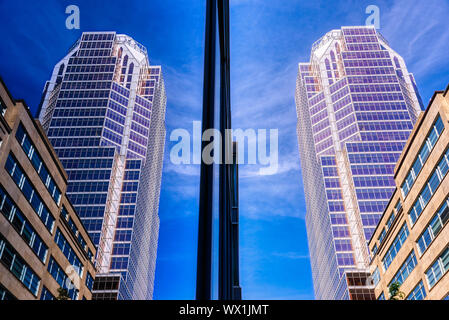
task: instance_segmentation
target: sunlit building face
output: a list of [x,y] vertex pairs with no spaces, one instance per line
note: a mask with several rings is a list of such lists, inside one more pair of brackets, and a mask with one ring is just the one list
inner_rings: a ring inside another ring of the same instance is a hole
[[98,249],[96,259],[99,274],[105,276],[94,289],[101,293],[93,294],[96,299],[152,299],[159,224],[158,208],[165,135],[165,113],[166,101],[164,84],[160,67],[150,65],[146,48],[128,36],[109,32],[86,32],[72,47],[69,52],[55,67],[50,81],[46,84],[39,117],[69,177],[68,194],[91,237]]
[[296,92],[296,103],[298,119],[297,130],[307,208],[306,221],[316,299],[373,299],[373,292],[366,280],[369,261],[367,244],[394,190],[393,170],[419,114],[422,109],[422,105],[413,76],[409,73],[403,60],[374,27],[345,27],[329,32],[313,45],[309,62],[299,64]]

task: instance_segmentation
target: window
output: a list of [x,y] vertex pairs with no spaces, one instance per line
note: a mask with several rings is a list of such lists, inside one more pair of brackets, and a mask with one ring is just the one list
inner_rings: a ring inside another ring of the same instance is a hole
[[383,240],[386,234],[386,232],[385,228],[384,228],[381,233],[378,239],[380,244],[381,243],[382,243]]
[[380,273],[378,268],[376,267],[375,271],[373,272],[372,277],[374,285],[374,287],[375,285],[376,287],[380,280]]
[[445,153],[436,167],[430,178],[425,185],[423,189],[411,209],[410,213],[410,219],[412,224],[414,224],[421,214],[424,208],[430,200],[430,199],[436,191],[444,178],[448,171],[447,169],[449,166],[449,148]]
[[73,249],[70,245],[67,240],[62,233],[58,227],[55,237],[55,242],[58,246],[69,262],[74,268],[77,273],[78,273],[81,278],[83,274],[83,266],[80,259],[78,257]]
[[24,190],[24,186],[32,188],[30,193],[26,188],[24,195],[34,210],[46,227],[52,234],[55,219],[36,191],[31,185],[29,178],[25,174],[21,167],[19,165],[14,156],[10,153],[6,161],[5,169],[10,175],[20,190]]
[[0,261],[31,293],[36,297],[39,287],[40,283],[40,279],[33,270],[29,267],[21,256],[17,252],[9,242],[0,234]]
[[401,189],[404,199],[408,194],[413,184],[421,170],[430,153],[434,147],[439,137],[444,129],[444,125],[440,116],[439,115],[430,131],[427,138],[424,143],[420,150],[418,156],[413,164],[411,169],[401,187]]
[[392,212],[390,216],[387,221],[386,226],[387,224],[387,229],[389,229],[396,216],[395,217],[395,212]]
[[35,169],[52,197],[59,206],[61,198],[61,192],[54,181],[44,163],[42,160],[42,158],[37,151],[29,135],[26,131],[22,123],[20,123],[16,134],[16,138],[19,143]]
[[426,292],[422,281],[420,281],[420,282],[412,291],[406,299],[409,300],[423,300],[426,296]]
[[[16,300],[18,299],[5,288],[0,284],[0,301],[11,300]],[[1,103],[1,99],[0,101]]]
[[60,286],[68,291],[69,297],[73,300],[77,300],[79,291],[78,290],[73,283],[68,277],[63,270],[59,265],[54,259],[55,258],[51,257],[48,266],[48,271]]
[[396,275],[393,278],[389,285],[390,287],[391,283],[399,282],[401,284],[405,281],[411,272],[413,271],[417,264],[417,260],[414,251],[412,251],[403,264],[400,268]]
[[420,254],[422,255],[429,246],[430,244],[435,238],[449,219],[449,198],[444,201],[442,206],[436,213],[429,224],[425,229],[425,230],[418,240],[417,242]]
[[4,117],[6,113],[7,108],[3,101],[0,98],[0,108],[1,116],[3,116]]
[[86,281],[86,285],[89,290],[92,291],[93,287],[94,279],[89,272],[87,272]]
[[48,289],[44,286],[42,289],[40,300],[55,300],[55,298]]
[[409,234],[409,231],[405,222],[404,224],[388,250],[383,260],[384,271],[386,271],[391,264],[407,238]]
[[379,296],[377,300],[385,300],[385,296],[383,291],[380,296]]
[[26,219],[25,215],[19,210],[17,206],[2,187],[0,187],[0,210],[1,212],[23,239],[30,247],[44,264],[46,259],[48,248],[32,226],[30,222]]
[[80,245],[87,254],[87,248],[87,244],[86,242],[79,231],[75,223],[71,217],[70,217],[68,212],[66,208],[63,206],[61,210],[61,214],[63,218],[67,223],[70,229],[75,237],[78,241]]
[[428,282],[429,288],[432,288],[439,280],[449,269],[449,247],[447,247],[434,263],[426,272],[426,277]]
[[375,244],[373,248],[372,253],[373,256],[376,255],[376,254],[378,250],[377,244]]

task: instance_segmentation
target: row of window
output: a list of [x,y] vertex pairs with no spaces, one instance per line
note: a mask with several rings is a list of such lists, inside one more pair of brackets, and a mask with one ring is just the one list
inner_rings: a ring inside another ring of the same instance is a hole
[[421,256],[429,246],[430,244],[435,238],[449,219],[449,209],[448,205],[449,201],[449,197],[444,203],[442,207],[437,211],[429,224],[425,229],[424,233],[420,237],[417,243]]
[[115,34],[113,33],[85,33],[84,35],[83,33],[82,40],[83,42],[88,41],[107,41],[114,40],[115,36]]
[[391,121],[387,122],[381,121],[383,122],[358,122],[360,130],[367,131],[377,131],[381,130],[385,131],[390,130],[409,130],[413,129],[413,124],[409,121]]
[[19,209],[17,206],[2,187],[0,187],[0,210],[5,217],[19,234],[22,238],[30,247],[44,264],[47,256],[48,248],[23,213]]
[[89,233],[94,232],[98,232],[102,230],[103,223],[103,219],[90,219],[85,218],[84,220],[83,218],[83,224],[86,229]]
[[3,116],[5,115],[7,108],[6,106],[1,99],[0,100],[0,112],[1,116],[5,117]]
[[100,143],[100,138],[98,137],[89,138],[77,139],[73,139],[73,137],[68,137],[66,138],[50,138],[50,142],[51,142],[54,148],[61,148],[59,147],[65,148],[86,147],[97,147]]
[[[388,231],[397,215],[402,208],[402,205],[399,199],[393,211],[390,215],[386,223],[386,225],[381,232],[381,233],[378,238],[379,243],[379,247],[381,245],[386,235],[387,231]],[[372,253],[373,257],[376,253],[378,249],[378,248],[377,244],[375,244],[372,251]]]
[[48,135],[50,137],[70,137],[70,139],[75,140],[77,139],[73,139],[76,137],[80,140],[85,140],[79,137],[98,137],[101,135],[102,129],[101,127],[94,127],[72,128],[69,127],[65,128],[55,128],[51,127],[49,130]]
[[111,54],[111,49],[103,50],[97,50],[85,49],[81,49],[79,50],[78,51],[78,57],[102,57],[100,56],[109,57]]
[[77,300],[79,291],[75,286],[74,284],[53,257],[50,257],[50,260],[48,266],[48,271],[60,286],[62,288],[67,290],[69,297],[73,300]]
[[430,199],[436,191],[449,170],[449,148],[440,161],[432,174],[425,184],[417,199],[413,205],[410,211],[410,218],[412,225],[414,224],[426,206]]
[[87,253],[88,257],[92,262],[93,259],[93,255],[92,251],[88,248],[87,243],[82,236],[73,220],[69,215],[65,207],[63,206],[61,211],[61,215],[63,218],[67,223],[70,229],[82,248]]
[[[113,65],[103,65],[87,66],[83,66],[77,65],[79,66],[68,66],[66,70],[66,73],[107,73],[114,72],[115,66]],[[103,56],[100,53],[105,53],[110,51],[108,50],[92,50],[89,52],[86,50],[81,50],[78,52],[85,52],[86,54],[81,56]],[[99,53],[100,54],[92,54],[94,51]]]
[[[90,116],[88,117],[81,117],[77,116],[79,117],[61,118],[54,118],[51,123],[51,128],[58,127],[102,127],[103,125],[104,119],[102,118],[94,118]],[[92,110],[98,110],[96,109],[89,109]]]
[[390,287],[391,283],[393,283],[397,282],[401,284],[405,281],[411,272],[413,271],[417,264],[417,259],[415,254],[413,250],[410,255],[407,258],[391,281],[389,285]]
[[91,170],[67,170],[67,172],[69,176],[69,180],[88,180],[90,181],[95,180],[105,180],[109,181],[109,180],[111,176],[111,170],[95,170],[89,169]]
[[[362,132],[360,135],[362,141],[407,141],[408,138],[411,131],[394,131],[392,132]],[[395,163],[398,160],[396,159]]]
[[89,74],[66,74],[64,77],[64,82],[73,81],[111,81],[113,78],[113,73],[101,73],[91,74],[87,73]]
[[420,281],[420,282],[412,291],[406,299],[409,300],[423,300],[426,296],[426,292],[422,281]]
[[113,159],[111,158],[90,158],[86,159],[82,158],[80,159],[62,159],[61,161],[65,169],[96,169],[111,168],[113,164]]
[[404,198],[407,196],[413,184],[427,159],[429,155],[433,149],[439,137],[444,129],[444,125],[440,116],[439,115],[430,131],[424,143],[419,152],[417,157],[412,166],[404,182],[401,187],[401,190]]
[[374,188],[372,189],[356,189],[357,198],[361,200],[376,199],[389,199],[393,193],[394,192],[394,188]]
[[111,82],[103,82],[99,81],[91,82],[78,82],[72,81],[74,82],[64,82],[62,85],[61,90],[84,90],[88,89],[90,90],[107,89],[111,87]]
[[[78,193],[103,192],[107,192],[109,187],[109,183],[107,182],[75,182],[68,185],[67,193]],[[134,190],[130,190],[128,191],[132,191]]]
[[395,238],[389,249],[388,249],[382,262],[383,262],[384,271],[386,271],[391,264],[394,259],[409,235],[409,231],[406,223],[404,223],[399,232]]
[[58,109],[63,109],[65,110],[75,108],[81,108],[83,111],[87,108],[102,108],[106,107],[108,103],[108,99],[79,99],[73,100],[58,100],[56,107]]
[[79,160],[81,158],[113,158],[115,153],[115,149],[107,148],[80,148],[72,149],[68,148],[66,149],[58,150],[59,159],[72,158]]
[[429,288],[432,288],[438,281],[449,269],[449,248],[448,246],[429,269],[426,273],[426,277],[428,282]]
[[8,241],[0,233],[0,261],[32,294],[36,296],[39,288],[40,282],[40,278],[36,274],[25,261],[18,253]]
[[31,162],[36,171],[52,197],[59,206],[62,194],[48,170],[31,139],[29,134],[26,131],[22,123],[20,123],[16,134],[16,138],[20,145],[22,146],[23,150]]
[[13,300],[17,300],[17,298],[5,288],[0,284],[0,301]]
[[106,108],[88,108],[78,109],[74,108],[66,109],[61,109],[59,108],[54,111],[52,119],[62,118],[69,117],[73,118],[84,117],[104,117],[106,110]]
[[41,300],[55,300],[55,298],[51,292],[44,286],[43,287],[41,293],[40,301]]
[[393,175],[395,165],[391,164],[387,164],[383,165],[352,165],[351,168],[353,176],[362,175]]
[[19,165],[14,156],[10,153],[8,156],[5,166],[6,171],[9,173],[13,180],[22,192],[25,197],[48,230],[52,233],[54,225],[55,219],[50,212],[48,208],[44,203],[41,198],[38,194],[30,180],[25,174],[23,170]]
[[67,240],[61,232],[59,228],[58,228],[56,232],[55,238],[55,242],[58,246],[69,262],[74,268],[77,273],[78,273],[80,277],[82,277],[84,268],[83,265],[73,249],[70,245]]
[[107,98],[109,95],[110,90],[92,90],[86,91],[82,90],[78,91],[70,91],[62,90],[59,95],[59,99],[81,99],[86,98],[84,99],[91,98]]
[[396,162],[400,155],[399,153],[360,153],[362,154],[356,153],[358,154],[349,154],[348,157],[351,164],[363,163],[367,163],[371,164],[376,163],[396,163]]

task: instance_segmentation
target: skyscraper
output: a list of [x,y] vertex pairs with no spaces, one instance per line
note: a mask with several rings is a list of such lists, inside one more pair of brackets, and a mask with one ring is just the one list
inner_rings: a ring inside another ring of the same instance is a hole
[[160,66],[150,66],[146,48],[128,36],[109,32],[85,32],[79,40],[70,48],[68,53],[55,67],[50,81],[46,84],[39,117],[68,175],[68,195],[97,247],[96,266],[99,274],[94,286],[94,299],[152,299],[159,226],[158,210],[165,137],[165,118],[166,100],[164,83]]
[[404,61],[374,27],[343,27],[329,32],[312,45],[310,62],[299,64],[295,98],[298,118],[297,130],[303,179],[307,206],[306,222],[315,294],[317,299],[370,299],[374,297],[372,286],[367,282],[369,261],[368,242],[395,188],[393,176],[394,168],[416,120],[423,107],[412,75],[408,72]]

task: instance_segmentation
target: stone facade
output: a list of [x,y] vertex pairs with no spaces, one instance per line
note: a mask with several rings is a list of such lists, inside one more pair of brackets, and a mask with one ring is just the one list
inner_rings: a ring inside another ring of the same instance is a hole
[[[2,111],[0,118],[0,204],[1,211],[0,218],[0,299],[13,298],[30,300],[37,299],[51,299],[58,296],[59,287],[67,289],[73,299],[90,300],[92,296],[91,288],[96,272],[94,264],[95,247],[65,194],[67,187],[67,175],[57,157],[38,120],[34,120],[25,102],[14,100],[0,77],[0,100]],[[15,163],[14,170],[21,168],[12,175],[7,163],[14,159]],[[15,179],[21,173],[21,180]],[[26,191],[24,185],[29,186]],[[10,256],[14,256],[12,262]],[[74,267],[73,261],[78,268]]]
[[[378,299],[390,299],[389,287],[392,282],[401,282],[400,290],[406,299],[425,299],[434,300],[447,299],[449,291],[449,276],[446,250],[449,244],[449,227],[447,223],[449,212],[447,204],[449,193],[449,175],[446,168],[449,162],[447,158],[449,142],[449,87],[443,92],[436,92],[431,100],[427,109],[419,118],[404,149],[395,169],[396,189],[370,241],[369,246],[372,255],[370,269],[375,285],[375,294]],[[420,170],[413,170],[413,180],[409,175],[417,159],[422,159],[421,154],[426,154]],[[408,235],[403,242],[398,235],[403,228],[408,229]],[[435,127],[439,127],[435,139],[430,136]],[[405,189],[404,184],[408,176],[411,182],[410,187]],[[386,256],[394,252],[391,262],[387,262]],[[433,182],[431,178],[437,170],[438,179]],[[429,152],[422,153],[424,146],[429,146]],[[416,211],[415,207],[419,202],[420,210]],[[396,243],[398,250],[392,249]]]

